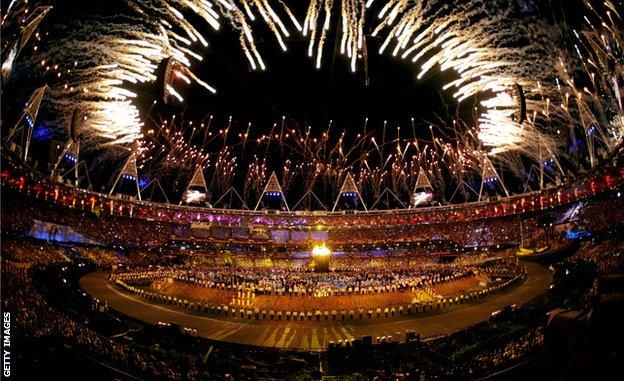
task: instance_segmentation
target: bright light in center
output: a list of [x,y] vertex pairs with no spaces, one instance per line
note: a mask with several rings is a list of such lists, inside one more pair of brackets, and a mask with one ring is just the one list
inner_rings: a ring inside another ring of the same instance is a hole
[[324,245],[315,245],[312,250],[312,256],[317,257],[328,256],[331,254],[331,250],[323,244]]

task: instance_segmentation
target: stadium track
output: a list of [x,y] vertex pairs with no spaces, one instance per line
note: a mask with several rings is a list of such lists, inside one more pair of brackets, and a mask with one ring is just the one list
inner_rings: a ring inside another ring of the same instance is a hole
[[551,272],[537,263],[522,261],[527,268],[527,279],[522,283],[498,294],[494,294],[479,302],[462,306],[437,314],[397,319],[382,319],[322,322],[298,322],[263,320],[250,320],[235,318],[216,318],[191,314],[186,310],[169,305],[151,303],[139,297],[122,292],[106,282],[108,271],[99,271],[87,274],[80,279],[80,285],[87,293],[96,298],[107,302],[110,308],[124,315],[153,324],[160,322],[174,323],[196,330],[198,335],[208,339],[243,344],[269,347],[314,350],[326,349],[330,341],[346,340],[360,337],[364,335],[380,336],[395,335],[398,331],[403,335],[406,330],[413,330],[424,339],[441,335],[447,335],[488,319],[491,313],[508,305],[525,303],[544,293],[551,284],[552,278]]

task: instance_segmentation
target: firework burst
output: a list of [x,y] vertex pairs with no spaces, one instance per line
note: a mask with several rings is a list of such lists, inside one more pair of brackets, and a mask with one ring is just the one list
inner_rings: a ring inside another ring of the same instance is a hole
[[[80,109],[85,117],[79,136],[86,146],[127,146],[138,141],[141,166],[168,170],[191,169],[199,165],[211,173],[210,184],[217,193],[232,186],[238,165],[251,144],[257,144],[243,180],[245,194],[257,196],[267,176],[272,146],[278,148],[284,190],[298,183],[308,192],[320,183],[337,190],[346,174],[351,172],[374,199],[387,189],[397,194],[409,193],[421,168],[438,188],[445,189],[449,178],[461,186],[480,174],[485,153],[522,179],[526,173],[525,157],[540,164],[546,159],[564,155],[561,126],[570,126],[570,136],[580,132],[587,142],[591,165],[596,164],[596,154],[607,154],[624,137],[622,102],[624,76],[621,4],[612,1],[588,2],[584,25],[574,33],[572,54],[558,44],[562,30],[535,16],[519,16],[510,4],[493,1],[466,2],[390,0],[379,2],[355,0],[310,0],[301,24],[286,2],[263,0],[141,0],[129,2],[125,15],[71,19],[50,27],[56,39],[37,43],[32,54],[22,61],[21,68],[36,66],[51,89],[45,104],[58,117],[59,125],[70,125],[72,110]],[[254,22],[266,25],[282,50],[286,51],[289,36],[288,23],[309,39],[307,53],[321,67],[325,42],[333,25],[339,25],[340,54],[348,58],[353,72],[362,60],[366,68],[367,51],[365,30],[372,30],[371,37],[382,39],[379,52],[413,63],[417,79],[423,79],[440,70],[454,73],[442,88],[452,93],[458,104],[471,100],[479,100],[474,125],[459,121],[452,126],[454,133],[448,140],[433,137],[429,143],[401,136],[399,126],[393,139],[386,138],[387,123],[380,138],[366,132],[367,120],[361,133],[346,140],[345,133],[336,134],[330,121],[326,130],[316,134],[309,125],[300,128],[292,121],[277,122],[268,134],[255,134],[251,121],[238,134],[237,142],[228,139],[232,118],[220,129],[214,126],[213,117],[200,123],[168,121],[145,124],[134,100],[140,96],[135,85],[156,82],[158,66],[167,61],[162,85],[165,100],[184,101],[178,87],[197,84],[213,94],[216,89],[193,73],[193,63],[202,60],[202,50],[209,44],[204,29],[220,30],[224,23],[238,33],[242,54],[253,71],[268,68],[256,46],[252,26]],[[27,8],[18,1],[12,12],[26,12]],[[588,80],[579,84],[578,66]],[[214,150],[217,141],[223,148]],[[194,25],[200,19],[205,26]]]

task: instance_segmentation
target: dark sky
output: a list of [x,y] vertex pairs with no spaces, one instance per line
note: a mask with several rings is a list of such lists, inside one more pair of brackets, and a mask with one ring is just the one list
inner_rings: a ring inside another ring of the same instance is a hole
[[[471,123],[473,106],[478,100],[468,100],[458,107],[450,91],[441,91],[442,86],[457,74],[450,72],[433,71],[421,80],[417,80],[418,66],[391,56],[389,48],[382,56],[377,53],[383,40],[370,36],[372,30],[365,30],[368,53],[368,70],[364,71],[364,62],[359,59],[357,73],[351,73],[348,59],[339,53],[339,29],[340,1],[335,1],[332,26],[324,47],[322,69],[316,70],[314,59],[307,56],[308,42],[290,23],[287,17],[283,18],[292,35],[286,41],[288,52],[282,52],[276,40],[264,23],[256,21],[251,24],[258,49],[267,65],[267,71],[252,71],[240,48],[237,33],[226,27],[215,33],[201,22],[194,22],[207,37],[210,46],[204,50],[197,48],[204,58],[203,63],[195,63],[193,69],[202,79],[218,89],[216,96],[197,86],[184,89],[185,103],[183,107],[158,109],[165,115],[184,112],[186,118],[197,120],[209,113],[222,123],[226,123],[229,115],[233,116],[234,125],[243,130],[250,121],[258,133],[266,132],[284,115],[302,125],[311,125],[320,133],[332,119],[337,130],[358,130],[362,128],[364,118],[370,118],[369,129],[380,129],[386,119],[391,127],[408,127],[412,117],[418,126],[425,127],[431,123],[442,126],[440,118],[448,124],[456,117]],[[519,17],[541,13],[546,17],[551,17],[553,12],[559,12],[558,0],[553,5],[550,0],[501,0],[511,3]],[[303,21],[307,7],[307,1],[287,1],[299,21]],[[366,15],[368,19],[375,18],[384,1],[376,1]],[[567,1],[566,8],[575,8],[580,0]],[[428,137],[428,129],[420,127],[419,137]],[[151,104],[153,94],[149,94],[146,104]],[[368,22],[369,28],[376,24]]]
[[[176,86],[185,98],[184,104],[173,106],[158,105],[153,111],[165,117],[183,114],[185,119],[198,121],[209,114],[215,115],[215,126],[224,126],[231,114],[233,118],[233,132],[243,132],[249,122],[253,123],[253,134],[257,136],[269,132],[274,122],[281,120],[282,115],[301,126],[311,125],[315,133],[319,134],[325,130],[330,120],[334,121],[332,131],[356,134],[362,130],[364,118],[369,118],[368,129],[379,132],[387,119],[391,135],[399,125],[411,134],[411,117],[416,121],[416,136],[429,139],[428,124],[442,125],[440,118],[448,124],[454,116],[470,123],[475,100],[468,100],[458,108],[449,91],[441,91],[442,84],[446,83],[456,74],[435,72],[418,81],[416,65],[391,56],[389,49],[382,56],[377,53],[382,40],[370,36],[371,30],[367,30],[368,70],[364,71],[364,62],[359,59],[357,73],[351,72],[347,58],[339,54],[338,27],[340,1],[336,1],[331,29],[325,43],[322,68],[316,70],[314,59],[307,56],[307,40],[287,21],[292,36],[285,41],[290,51],[282,52],[276,40],[262,21],[252,22],[256,44],[267,67],[267,71],[252,71],[240,48],[237,33],[224,23],[220,31],[214,32],[202,21],[189,18],[208,40],[209,47],[194,46],[194,50],[203,56],[203,63],[194,62],[192,69],[201,79],[217,88],[218,92],[215,96],[199,86]],[[41,26],[75,17],[109,17],[128,8],[123,0],[96,0],[84,1],[68,0],[54,3],[55,8]],[[519,18],[537,13],[550,18],[557,13],[556,19],[577,22],[578,12],[568,12],[564,18],[560,12],[563,4],[567,10],[577,9],[582,0],[561,1],[557,0],[500,0],[512,3]],[[144,115],[154,100],[163,95],[156,83],[133,89],[139,92],[138,105]],[[299,0],[287,0],[300,22],[304,19],[307,2]],[[369,19],[376,16],[383,1],[376,1],[368,14]],[[3,10],[9,2],[2,0]],[[150,129],[149,119],[143,117]]]
[[362,61],[357,62],[359,67],[356,73],[351,72],[347,59],[339,54],[339,42],[333,38],[326,41],[322,68],[316,70],[314,60],[307,56],[307,42],[298,36],[288,41],[289,51],[283,53],[271,36],[257,31],[257,47],[264,57],[267,71],[251,71],[246,60],[242,55],[233,33],[224,31],[211,39],[211,44],[196,72],[204,79],[217,87],[218,93],[214,96],[202,89],[188,92],[188,114],[198,114],[212,112],[223,117],[232,114],[234,119],[244,124],[251,120],[259,129],[264,125],[270,128],[272,120],[278,120],[283,114],[301,123],[325,126],[331,118],[342,128],[361,128],[363,119],[367,117],[379,124],[385,119],[398,123],[406,123],[410,118],[434,120],[436,115],[447,115],[442,98],[451,103],[449,95],[440,93],[441,74],[418,82],[415,66],[386,55],[380,56],[377,52],[381,41],[371,37],[367,38],[368,50],[368,73],[364,70]]
[[[233,116],[234,125],[243,130],[251,121],[257,133],[267,132],[283,114],[301,125],[311,125],[320,132],[333,120],[337,130],[361,130],[364,118],[370,118],[369,129],[380,128],[387,119],[391,128],[398,126],[408,127],[411,117],[423,128],[432,123],[441,124],[440,117],[448,123],[454,116],[470,122],[474,101],[467,100],[458,111],[450,91],[442,91],[440,87],[456,74],[450,72],[442,73],[434,71],[422,80],[417,80],[417,66],[390,55],[389,48],[382,56],[377,53],[382,40],[370,36],[371,30],[365,30],[368,50],[367,72],[361,59],[356,73],[351,72],[347,58],[339,54],[339,1],[335,1],[331,30],[325,43],[323,64],[320,70],[315,69],[314,59],[307,56],[307,41],[291,24],[287,17],[282,16],[292,35],[285,41],[290,50],[284,54],[266,24],[258,20],[252,23],[256,44],[267,66],[267,71],[252,71],[239,46],[238,35],[223,21],[221,31],[215,32],[191,13],[186,16],[205,36],[209,43],[208,49],[196,44],[193,49],[204,57],[203,62],[194,61],[192,69],[202,79],[219,89],[215,96],[197,85],[180,89],[185,99],[184,105],[177,107],[157,107],[156,111],[165,116],[183,113],[187,119],[198,120],[210,113],[221,123],[225,123],[229,116]],[[85,14],[97,17],[109,17],[128,10],[125,0],[93,0],[87,1],[67,0],[53,3],[54,8],[43,24],[61,22],[68,18],[81,18]],[[513,4],[519,17],[537,12],[549,17],[560,8],[559,0],[500,0]],[[139,105],[142,111],[146,111],[160,94],[156,83],[137,89],[140,94]],[[298,19],[302,22],[307,8],[307,1],[287,0]],[[375,18],[384,1],[375,1],[366,18]],[[566,8],[575,8],[581,0],[566,1]],[[4,10],[9,1],[1,0]],[[369,29],[375,23],[367,23]]]

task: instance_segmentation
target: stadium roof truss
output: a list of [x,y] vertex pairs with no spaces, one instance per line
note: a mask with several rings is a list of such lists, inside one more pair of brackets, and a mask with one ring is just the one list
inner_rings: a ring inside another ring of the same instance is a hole
[[78,186],[78,170],[80,163],[84,164],[84,162],[79,161],[79,156],[80,146],[79,142],[74,140],[70,138],[64,148],[61,152],[55,164],[51,173],[51,178],[56,180],[59,168],[64,158],[66,157],[74,163],[73,167],[68,171],[62,175],[63,178],[74,169],[77,184]]
[[[6,141],[10,141],[18,132],[22,132],[19,146],[20,150],[20,157],[26,161],[34,127],[41,103],[48,86],[46,85],[38,88],[34,91],[26,104],[20,117],[5,139]],[[26,129],[24,125],[24,124],[26,124]]]
[[254,210],[257,210],[262,200],[265,195],[275,195],[280,197],[284,204],[287,210],[290,211],[290,209],[286,200],[283,192],[276,175],[275,171],[273,171],[270,176],[268,181],[260,197],[259,198]]
[[[384,190],[370,208],[372,211],[378,203],[382,200],[385,195],[387,199],[387,201],[389,201],[390,196],[400,204],[403,208],[407,208],[407,206],[401,201],[399,197],[388,188],[385,188]],[[389,202],[386,203],[389,205]]]
[[428,178],[425,173],[425,171],[421,168],[420,167],[413,193],[415,193],[419,190],[424,189],[428,189],[433,190],[433,188]]
[[136,183],[137,195],[140,202],[141,200],[141,192],[139,184],[136,155],[136,152],[133,150],[119,173],[109,193],[109,197],[112,195],[119,181],[122,177],[127,179],[132,180]]
[[340,191],[333,205],[332,212],[335,211],[341,196],[344,194],[352,194],[356,195],[358,199],[362,204],[366,212],[368,210],[359,191],[352,175],[349,171],[343,183]]
[[233,195],[234,196],[239,200],[241,204],[244,209],[249,210],[248,206],[238,192],[234,187],[230,187],[217,201],[213,204],[215,208],[218,208],[219,203],[223,200],[228,196],[230,197],[229,208],[227,209],[231,209],[232,199]]
[[166,194],[158,179],[153,179],[144,187],[140,190],[140,193],[143,194],[151,187],[151,191],[150,193],[149,200],[153,200],[154,193],[156,189],[159,189],[165,199],[167,204],[171,204]]
[[292,208],[292,210],[297,210],[298,205],[304,205],[306,204],[302,204],[304,200],[309,200],[308,205],[308,209],[311,210],[310,207],[312,200],[314,200],[326,211],[328,211],[328,209],[325,205],[311,189],[309,190],[308,190]]
[[205,193],[208,193],[208,191],[205,179],[203,172],[203,167],[199,164],[195,169],[193,176],[190,181],[185,190],[186,191],[187,191],[192,187],[200,187],[204,189]]
[[486,183],[493,182],[498,182],[503,189],[507,197],[509,197],[509,194],[502,180],[495,169],[490,159],[486,156],[484,156],[482,162],[482,170],[481,183],[478,198],[479,203],[482,199],[483,190]]

